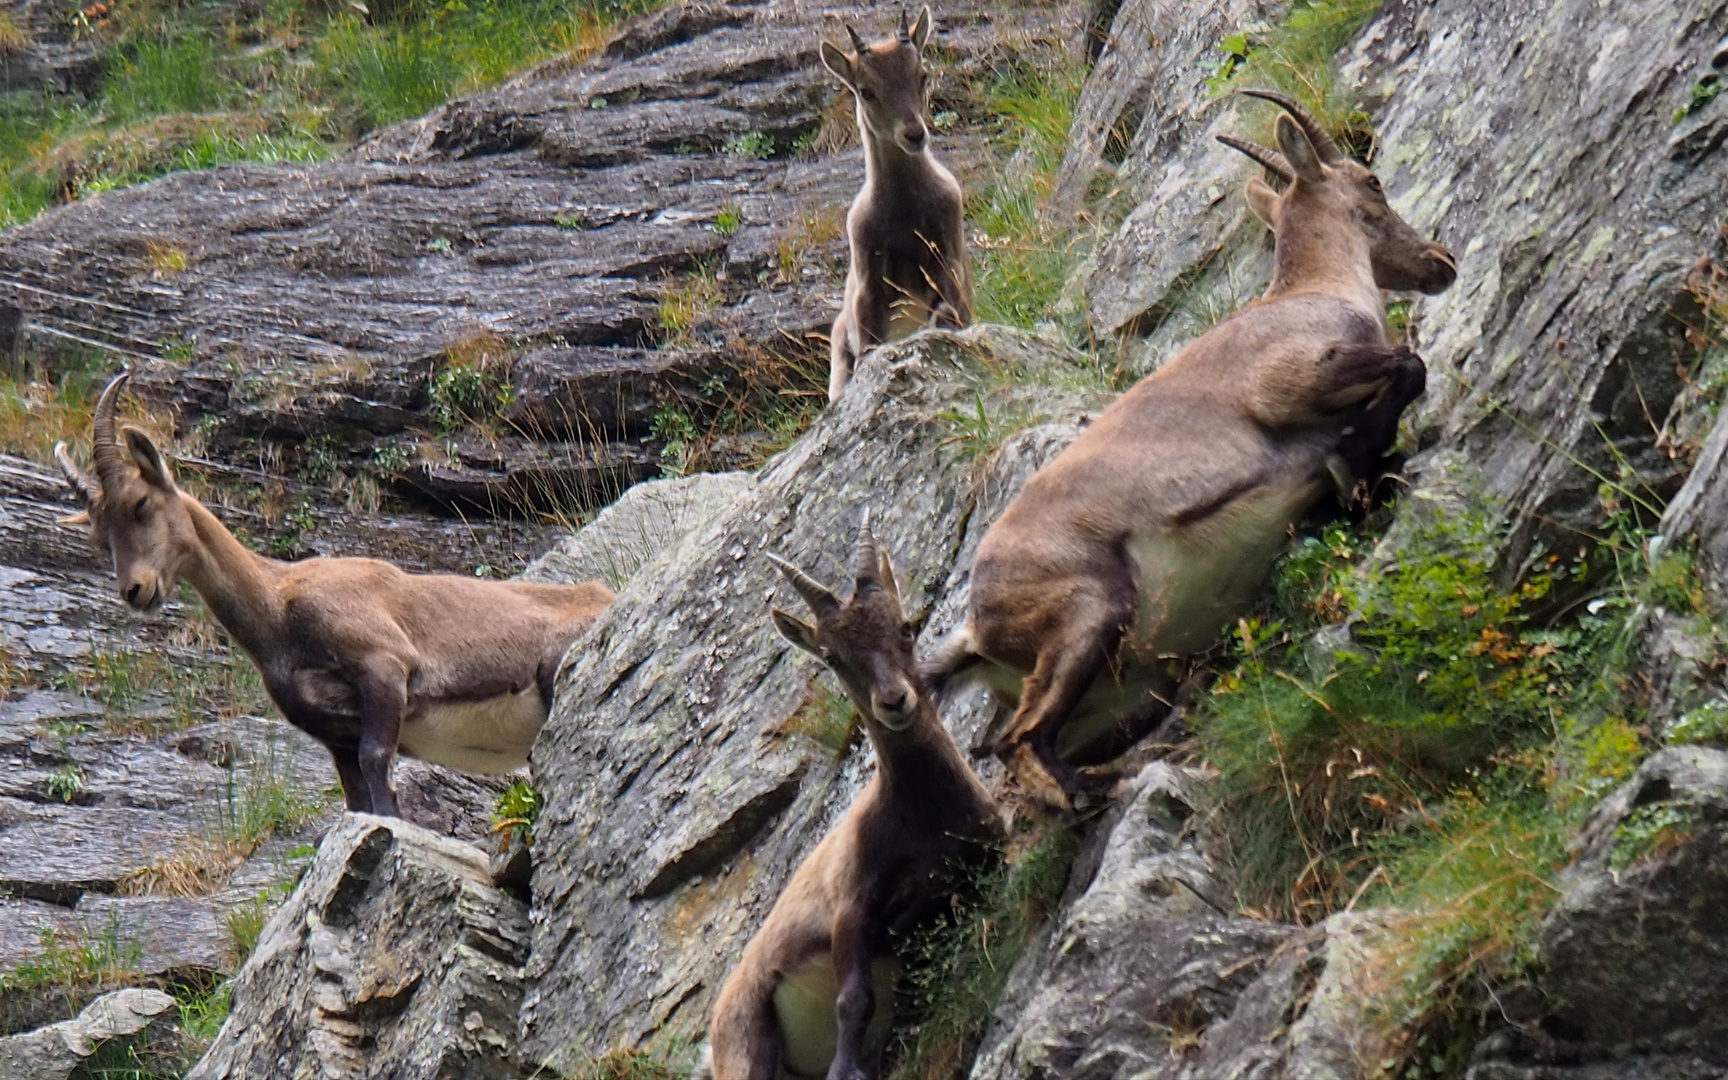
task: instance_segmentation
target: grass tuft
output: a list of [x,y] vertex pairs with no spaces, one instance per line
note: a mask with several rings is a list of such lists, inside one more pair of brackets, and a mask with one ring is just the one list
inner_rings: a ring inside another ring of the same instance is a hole
[[[1263,34],[1238,33],[1221,44],[1217,71],[1208,81],[1215,92],[1224,93],[1240,85],[1269,85],[1299,100],[1312,111],[1348,151],[1367,158],[1374,139],[1367,115],[1362,111],[1353,90],[1340,82],[1335,63],[1338,52],[1353,41],[1382,9],[1385,0],[1297,0],[1284,21]],[[1270,119],[1261,140],[1272,146]]]
[[896,994],[900,999],[899,1014],[912,1020],[896,1032],[900,1048],[889,1080],[941,1080],[965,1074],[1015,963],[1056,906],[1065,887],[1077,845],[1066,831],[1052,830],[1023,839],[1002,866],[976,876],[967,896],[959,902],[951,919],[906,941],[900,952],[908,967]]

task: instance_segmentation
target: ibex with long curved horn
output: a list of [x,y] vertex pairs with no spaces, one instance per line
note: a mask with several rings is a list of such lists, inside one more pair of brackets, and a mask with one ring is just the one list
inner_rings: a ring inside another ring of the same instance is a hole
[[813,625],[777,608],[770,615],[787,640],[816,656],[834,672],[857,708],[877,758],[877,772],[842,819],[800,865],[719,993],[712,1014],[706,1073],[712,1080],[774,1080],[785,1075],[850,1080],[872,1076],[892,1019],[892,933],[921,921],[947,893],[940,886],[951,864],[984,854],[1003,837],[997,807],[942,724],[914,662],[912,631],[903,614],[890,557],[877,546],[865,517],[857,543],[852,597],[844,602],[805,572],[775,557],[774,562],[816,616]]
[[1008,759],[1026,749],[1072,800],[1086,785],[1076,763],[1107,756],[1123,722],[1150,720],[1167,706],[1177,679],[1169,661],[1204,648],[1250,603],[1293,526],[1328,492],[1372,468],[1394,439],[1401,411],[1424,390],[1425,369],[1414,351],[1389,344],[1380,289],[1445,290],[1457,274],[1446,248],[1421,238],[1388,204],[1380,182],[1367,167],[1346,158],[1311,114],[1283,94],[1243,91],[1279,103],[1278,151],[1227,138],[1223,140],[1290,182],[1281,196],[1256,178],[1246,188],[1251,208],[1275,228],[1275,268],[1267,294],[1189,344],[1170,363],[1122,396],[1059,456],[1036,473],[982,541],[972,572],[969,616],[926,667],[934,684],[973,666],[1016,711],[995,750]]
[[932,29],[931,11],[925,6],[909,30],[903,10],[896,36],[867,45],[848,24],[851,53],[825,41],[819,46],[823,63],[855,94],[857,124],[864,147],[866,175],[847,217],[850,259],[843,304],[831,330],[830,402],[838,399],[857,361],[869,348],[931,325],[960,329],[972,321],[972,279],[963,223],[963,194],[955,177],[931,154],[925,114],[928,78],[921,56]]
[[76,465],[63,442],[55,447],[56,460],[86,509],[64,522],[89,525],[93,544],[111,554],[121,597],[136,610],[152,610],[169,596],[178,578],[189,582],[260,672],[269,695],[287,720],[324,744],[332,755],[350,810],[397,816],[391,768],[396,752],[472,772],[506,772],[526,763],[531,744],[548,715],[556,670],[565,651],[610,603],[614,593],[600,581],[567,586],[487,581],[451,575],[409,574],[386,562],[362,558],[315,558],[290,564],[265,558],[246,549],[205,506],[177,487],[167,462],[147,433],[125,426],[126,454],[115,435],[115,409],[126,373],[109,382],[96,405],[93,427],[94,478]]

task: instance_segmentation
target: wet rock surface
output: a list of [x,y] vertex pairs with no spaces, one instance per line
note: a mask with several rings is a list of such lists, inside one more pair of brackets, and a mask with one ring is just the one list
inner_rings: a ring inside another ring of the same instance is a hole
[[477,848],[397,820],[348,814],[330,831],[294,897],[269,920],[254,955],[233,984],[233,1010],[206,1056],[188,1074],[189,1079],[297,1080],[307,1074],[342,1080],[387,1076],[410,1080],[438,1080],[450,1076],[487,1080],[519,1077],[509,1053],[521,991],[520,966],[527,949],[528,917],[522,901],[490,884],[485,857]]

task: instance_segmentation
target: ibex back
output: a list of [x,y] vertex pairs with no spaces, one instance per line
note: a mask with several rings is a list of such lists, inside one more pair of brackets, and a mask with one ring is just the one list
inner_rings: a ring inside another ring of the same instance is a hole
[[909,30],[903,11],[896,36],[868,45],[848,26],[852,52],[823,41],[820,50],[823,62],[855,94],[857,123],[864,149],[867,176],[846,218],[850,255],[843,306],[831,329],[830,401],[837,400],[859,358],[873,346],[933,324],[956,329],[971,324],[972,280],[962,218],[964,200],[957,180],[931,153],[925,115],[928,78],[921,56],[932,29],[931,11],[925,7]]
[[1124,395],[1052,462],[1036,473],[982,541],[972,573],[969,618],[931,660],[926,671],[937,682],[973,666],[1016,712],[995,750],[1013,760],[1024,747],[1072,801],[1086,783],[1075,762],[1098,759],[1119,747],[1124,727],[1141,729],[1168,708],[1179,674],[1171,661],[1207,646],[1256,596],[1266,572],[1295,524],[1326,494],[1373,469],[1394,438],[1401,411],[1424,390],[1425,370],[1411,349],[1388,344],[1381,288],[1441,292],[1457,274],[1448,250],[1419,236],[1388,204],[1380,183],[1367,168],[1345,157],[1311,115],[1283,95],[1252,91],[1283,106],[1276,128],[1281,152],[1223,139],[1291,182],[1281,196],[1256,178],[1247,185],[1250,205],[1276,232],[1275,270],[1266,295],[1209,331]]
[[86,509],[66,522],[89,525],[93,543],[111,554],[121,597],[136,610],[154,610],[184,577],[258,668],[271,697],[286,719],[324,744],[332,754],[349,810],[398,815],[391,773],[397,749],[417,758],[472,772],[506,772],[525,764],[534,738],[547,718],[556,670],[566,649],[613,600],[612,590],[599,581],[567,586],[488,581],[451,575],[409,574],[384,561],[360,558],[316,558],[285,564],[247,550],[205,506],[177,487],[167,462],[144,430],[126,426],[127,460],[115,435],[115,408],[126,374],[110,382],[97,403],[94,420],[94,478],[77,466],[63,443],[55,448],[56,460]]

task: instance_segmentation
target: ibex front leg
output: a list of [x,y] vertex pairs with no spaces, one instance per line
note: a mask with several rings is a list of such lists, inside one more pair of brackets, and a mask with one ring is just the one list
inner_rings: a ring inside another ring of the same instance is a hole
[[843,908],[833,922],[831,954],[839,987],[836,1008],[838,1031],[836,1053],[827,1075],[827,1080],[871,1080],[872,1072],[866,1071],[864,1059],[866,1033],[876,1008],[890,1008],[890,1003],[876,1003],[872,975],[870,917],[867,904],[859,902]]
[[1421,358],[1407,346],[1376,344],[1344,344],[1331,349],[1323,363],[1330,384],[1326,399],[1356,399],[1343,408],[1361,408],[1351,421],[1349,433],[1343,436],[1336,451],[1355,480],[1373,480],[1384,471],[1385,456],[1396,440],[1398,424],[1406,407],[1425,392],[1426,370]]
[[361,735],[358,751],[359,768],[371,803],[371,813],[399,818],[398,804],[391,783],[392,768],[397,750],[407,695],[405,674],[388,664],[369,667],[360,678],[358,687],[361,709]]

